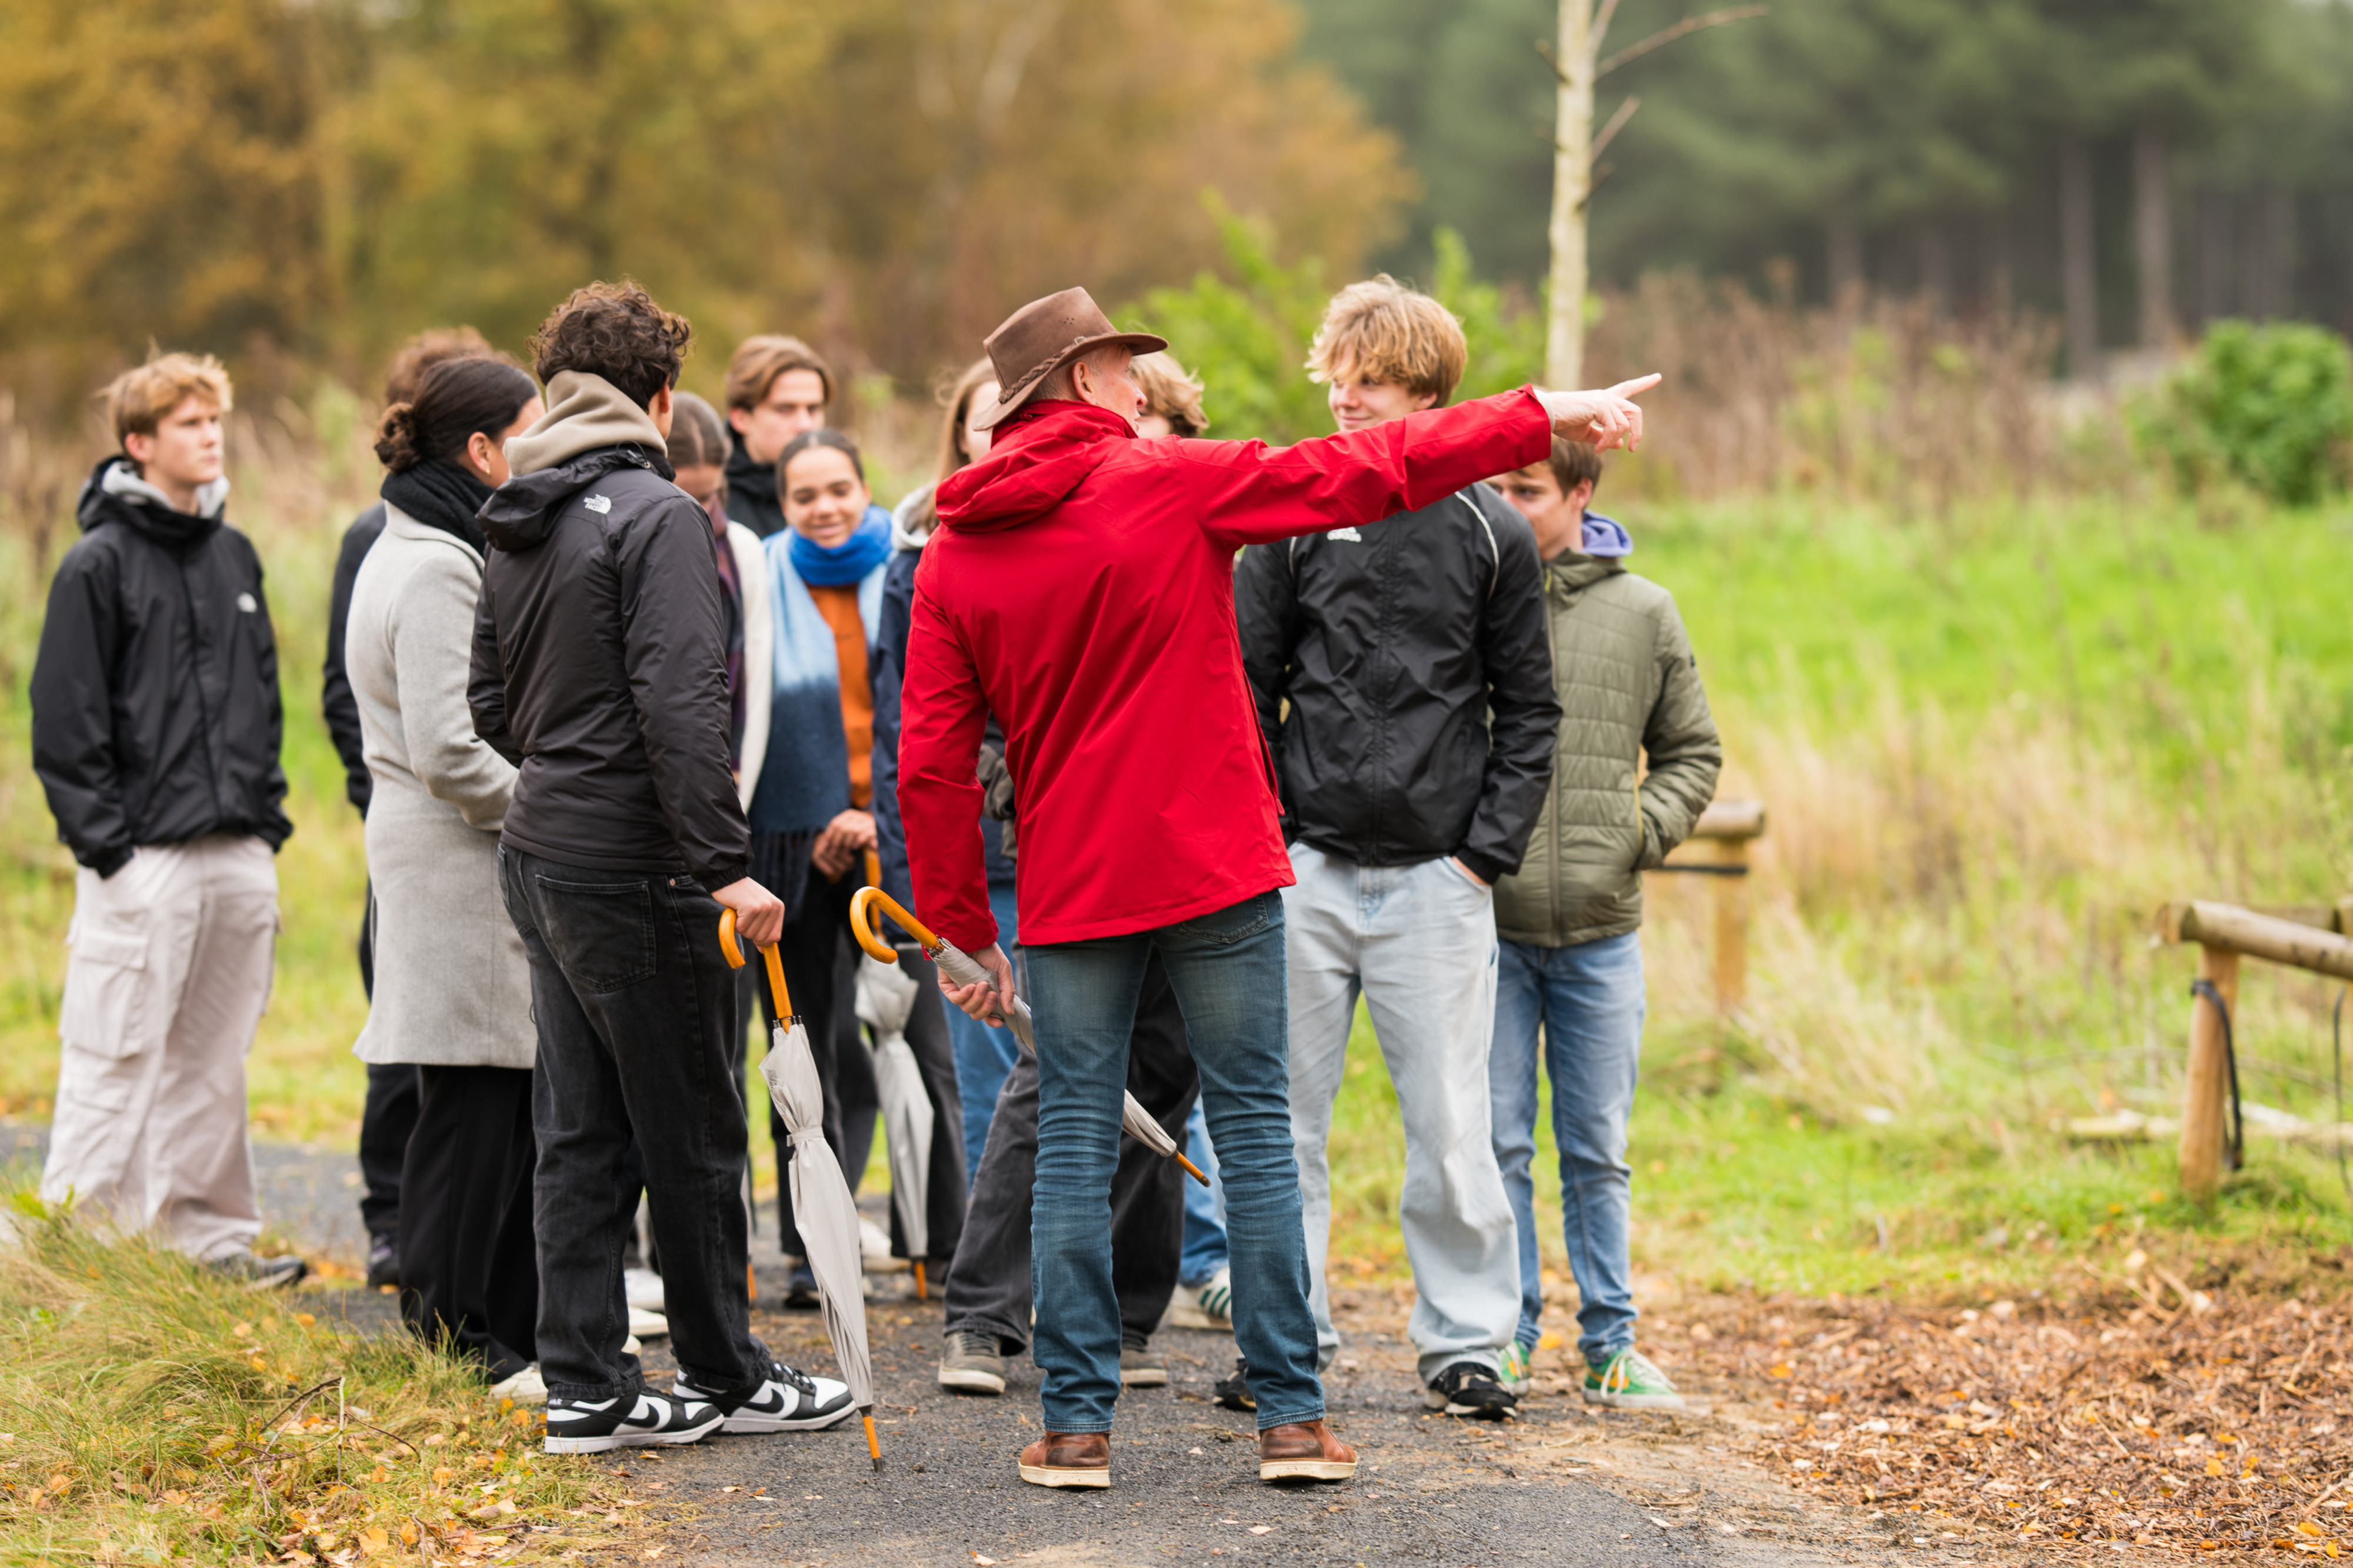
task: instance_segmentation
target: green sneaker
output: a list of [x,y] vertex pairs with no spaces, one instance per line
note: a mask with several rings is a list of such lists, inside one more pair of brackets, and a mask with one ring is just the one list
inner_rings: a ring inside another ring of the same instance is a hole
[[1533,1347],[1514,1340],[1500,1353],[1497,1381],[1508,1391],[1517,1395],[1525,1395],[1530,1390]]
[[1583,1388],[1583,1399],[1586,1404],[1620,1409],[1683,1411],[1687,1404],[1666,1375],[1644,1356],[1630,1347],[1620,1352],[1597,1372],[1589,1366]]

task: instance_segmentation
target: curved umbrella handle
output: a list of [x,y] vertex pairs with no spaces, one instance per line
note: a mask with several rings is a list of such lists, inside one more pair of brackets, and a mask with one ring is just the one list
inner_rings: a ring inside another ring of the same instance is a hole
[[886,914],[916,940],[928,956],[936,956],[942,940],[880,888],[871,886],[856,890],[850,902],[851,931],[863,950],[880,962],[895,963],[899,955],[881,935],[881,919]]
[[[764,960],[776,1014],[779,1020],[790,1019],[794,1015],[777,947],[772,945],[760,950]],[[731,968],[741,969],[745,962],[736,933],[736,916],[733,909],[723,909],[719,928],[719,938],[723,952]]]

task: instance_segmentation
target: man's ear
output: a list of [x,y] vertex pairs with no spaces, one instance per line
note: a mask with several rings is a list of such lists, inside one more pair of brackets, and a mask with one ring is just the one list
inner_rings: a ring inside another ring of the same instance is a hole
[[145,463],[152,458],[155,446],[155,437],[151,433],[134,433],[125,434],[122,439],[123,451],[132,463],[142,469]]
[[727,411],[731,427],[738,435],[746,433],[751,420],[751,410],[741,407],[732,407]]

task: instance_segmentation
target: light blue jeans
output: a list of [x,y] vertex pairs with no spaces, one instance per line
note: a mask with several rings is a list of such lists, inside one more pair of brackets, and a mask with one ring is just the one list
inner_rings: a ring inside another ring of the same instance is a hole
[[1287,1089],[1287,1018],[1281,1005],[1285,936],[1283,902],[1271,891],[1185,922],[1130,935],[1025,949],[1039,1045],[1039,1125],[1032,1217],[1034,1358],[1041,1369],[1044,1426],[1054,1433],[1109,1432],[1120,1387],[1121,1319],[1112,1277],[1111,1181],[1119,1154],[1130,1039],[1147,956],[1157,950],[1177,999],[1223,1170],[1234,1282],[1232,1317],[1261,1428],[1322,1418],[1324,1409]]
[[1577,945],[1551,948],[1503,941],[1490,1069],[1493,1145],[1518,1227],[1521,1298],[1517,1339],[1535,1344],[1543,1300],[1533,1200],[1539,1025],[1552,1090],[1553,1124],[1559,1160],[1566,1248],[1579,1294],[1579,1348],[1588,1367],[1599,1368],[1633,1343],[1637,1314],[1631,1293],[1629,1227],[1631,1172],[1624,1158],[1646,1006],[1639,931]]
[[[961,1101],[968,1191],[977,1172],[997,1099],[1020,1051],[1009,1027],[982,1024],[955,1006],[946,1008],[955,1073]],[[1009,955],[1014,955],[1018,940],[1014,888],[992,884],[989,889],[990,908],[998,928],[998,945]]]
[[1341,1343],[1331,1317],[1325,1273],[1332,1205],[1328,1142],[1358,999],[1363,996],[1397,1097],[1407,1156],[1398,1198],[1402,1237],[1418,1291],[1408,1327],[1425,1384],[1462,1361],[1493,1372],[1514,1331],[1519,1284],[1514,1216],[1496,1163],[1491,1131],[1487,1062],[1495,1014],[1497,952],[1492,893],[1444,858],[1407,867],[1359,866],[1302,844],[1290,847],[1296,885],[1282,890],[1289,941],[1290,1089],[1322,1364],[1328,1365]]
[[1229,1265],[1229,1249],[1225,1232],[1222,1180],[1212,1143],[1208,1135],[1205,1110],[1198,1100],[1187,1124],[1187,1155],[1210,1180],[1207,1188],[1188,1179],[1185,1184],[1185,1214],[1179,1270],[1180,1285],[1198,1288]]

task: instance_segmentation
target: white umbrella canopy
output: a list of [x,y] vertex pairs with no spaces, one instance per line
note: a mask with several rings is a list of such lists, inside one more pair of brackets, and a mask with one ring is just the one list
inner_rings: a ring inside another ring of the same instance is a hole
[[[803,1237],[807,1262],[818,1283],[825,1322],[843,1380],[861,1415],[874,1469],[883,1468],[872,1413],[874,1392],[864,1305],[858,1217],[852,1194],[823,1131],[823,1093],[803,1022],[794,1012],[775,947],[761,949],[777,1018],[761,1070],[773,1100],[787,1129],[791,1150],[789,1179],[795,1218]],[[744,959],[734,935],[733,912],[723,911],[720,937],[730,964],[740,968]]]
[[[919,942],[944,977],[959,985],[991,983],[992,977],[972,957],[932,931],[880,889],[870,887],[853,896],[851,920],[853,933],[869,954],[878,959],[892,951],[878,933],[880,914],[887,914]],[[1208,1187],[1209,1179],[1187,1157],[1173,1138],[1131,1093],[1124,1096],[1122,1122],[1125,1131],[1161,1157],[1174,1159],[1201,1184]],[[1034,1058],[1036,1054],[1034,1018],[1027,1001],[1017,995],[1009,1023],[1021,1050]]]
[[856,989],[856,1016],[873,1031],[871,1046],[888,1148],[892,1202],[914,1272],[919,1299],[928,1298],[923,1262],[928,1255],[928,1215],[929,1160],[936,1116],[904,1031],[920,992],[920,984],[894,962],[885,963],[869,954],[860,961]]

